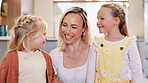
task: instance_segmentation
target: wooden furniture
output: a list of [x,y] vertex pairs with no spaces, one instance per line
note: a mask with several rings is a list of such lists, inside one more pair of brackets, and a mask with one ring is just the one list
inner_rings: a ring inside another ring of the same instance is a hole
[[8,25],[8,29],[9,29],[13,26],[15,19],[21,15],[21,0],[3,0],[3,2],[6,2],[8,7],[7,6],[8,11],[7,9],[8,13],[8,15],[6,16],[0,16],[0,25]]

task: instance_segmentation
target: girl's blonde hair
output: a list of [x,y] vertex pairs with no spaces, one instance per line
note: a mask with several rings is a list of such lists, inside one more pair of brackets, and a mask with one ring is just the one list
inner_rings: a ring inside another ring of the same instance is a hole
[[45,33],[46,31],[47,26],[46,22],[39,17],[35,16],[27,15],[23,16],[20,16],[12,28],[13,34],[12,33],[12,38],[9,43],[8,48],[9,48],[8,52],[13,51],[21,51],[25,49],[26,50],[30,49],[28,47],[28,45],[26,41],[27,40],[26,35],[29,34],[34,34],[33,38],[35,38]]
[[81,38],[83,42],[84,40],[85,45],[90,45],[90,31],[88,21],[87,15],[86,11],[79,7],[73,7],[69,9],[65,12],[65,13],[61,19],[59,27],[59,32],[58,36],[59,34],[58,47],[59,45],[61,47],[61,51],[65,51],[66,47],[67,49],[67,44],[64,42],[63,37],[61,32],[61,28],[63,20],[64,20],[65,16],[71,13],[78,14],[82,17],[83,21],[83,27],[85,28],[85,32],[83,32]]
[[119,29],[120,33],[125,36],[129,36],[126,23],[125,12],[122,6],[116,3],[112,3],[108,4],[105,4],[100,7],[110,8],[112,11],[111,13],[113,17],[119,17],[120,18]]

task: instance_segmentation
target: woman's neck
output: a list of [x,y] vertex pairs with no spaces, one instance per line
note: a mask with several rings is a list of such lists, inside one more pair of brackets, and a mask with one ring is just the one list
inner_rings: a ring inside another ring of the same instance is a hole
[[78,40],[77,42],[71,45],[68,45],[67,49],[66,50],[67,52],[71,51],[69,52],[77,52],[79,50],[83,50],[81,49],[85,48],[85,44],[82,40]]

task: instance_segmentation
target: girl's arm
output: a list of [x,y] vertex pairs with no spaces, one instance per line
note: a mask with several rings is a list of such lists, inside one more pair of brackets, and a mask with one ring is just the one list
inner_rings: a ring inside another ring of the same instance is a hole
[[52,76],[52,83],[58,83],[57,80],[57,75],[55,75],[55,72],[53,66],[52,68],[53,71]]
[[95,70],[96,62],[96,54],[97,56],[96,50],[97,46],[95,44],[95,42],[94,42],[91,47],[90,50],[88,60],[88,65],[87,74],[87,78],[86,83],[94,83],[95,77],[95,72],[96,68]]
[[131,70],[132,79],[133,83],[143,83],[143,80],[142,75],[143,77],[142,72],[142,68],[140,56],[137,48],[136,41],[137,40],[133,40],[133,41],[129,47],[129,57],[130,63],[129,63]]

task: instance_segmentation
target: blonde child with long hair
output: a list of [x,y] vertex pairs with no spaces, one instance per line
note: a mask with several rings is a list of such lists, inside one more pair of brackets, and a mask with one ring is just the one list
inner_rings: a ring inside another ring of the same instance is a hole
[[13,32],[13,37],[10,41],[9,45],[9,49],[4,58],[0,64],[0,83],[56,83],[56,79],[54,74],[54,70],[52,66],[52,62],[50,56],[45,52],[40,49],[43,48],[46,42],[46,30],[47,26],[46,22],[39,17],[35,16],[27,15],[23,16],[21,16],[17,21],[12,28]]
[[98,19],[97,23],[97,27],[99,28],[100,33],[106,33],[108,34],[102,37],[95,37],[94,41],[91,48],[90,53],[88,69],[87,79],[87,83],[132,83],[143,83],[142,80],[142,69],[141,62],[138,50],[136,44],[136,38],[134,37],[129,37],[126,25],[125,13],[123,7],[122,9],[121,5],[113,3],[109,3],[111,4],[103,4],[98,12],[97,19]]

